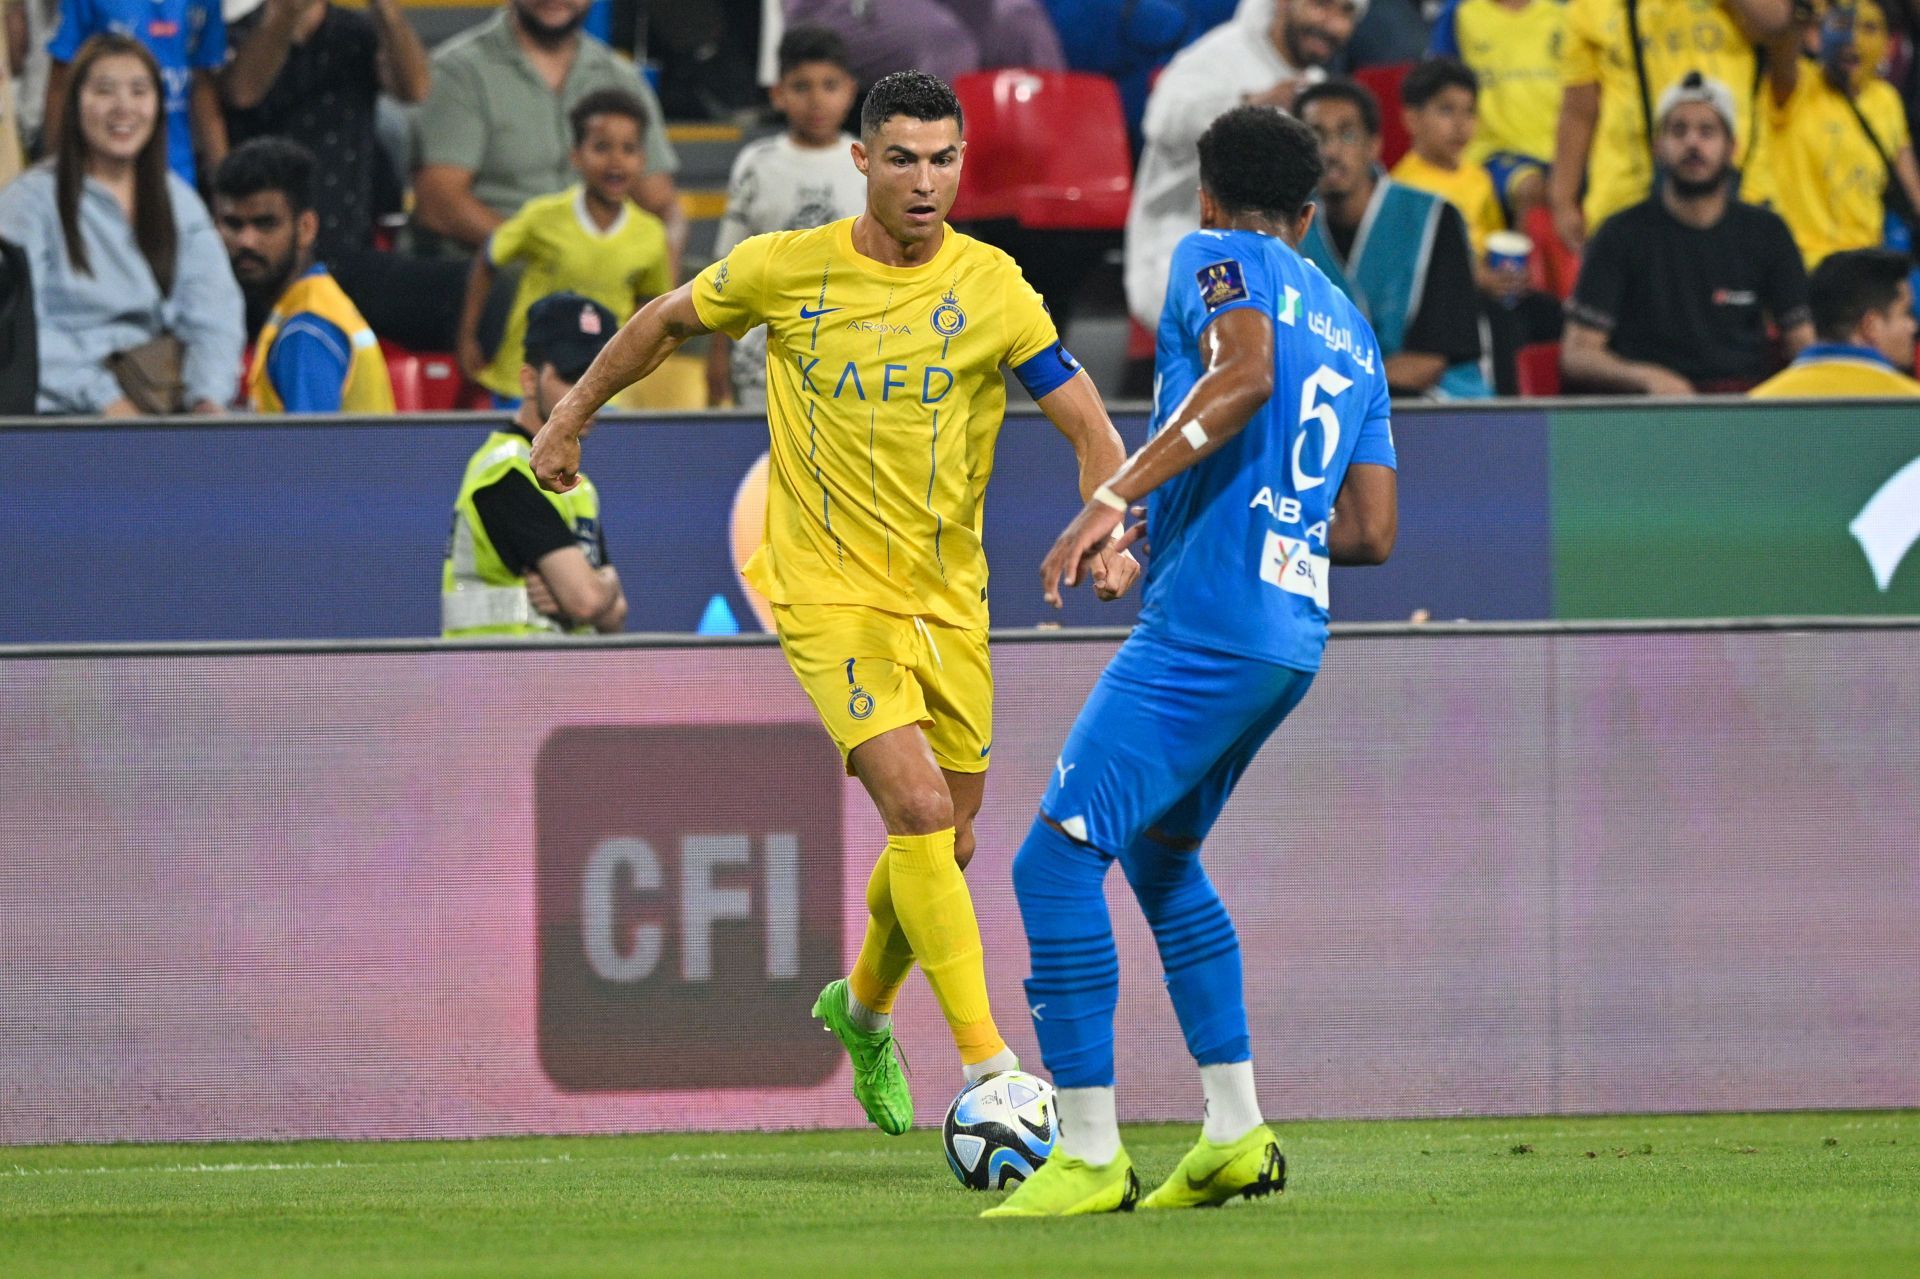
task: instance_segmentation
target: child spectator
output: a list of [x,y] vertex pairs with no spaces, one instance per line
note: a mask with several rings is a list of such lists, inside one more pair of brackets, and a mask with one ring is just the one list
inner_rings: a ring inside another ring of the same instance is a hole
[[[772,103],[787,119],[786,131],[749,144],[737,157],[729,183],[727,209],[719,228],[712,255],[721,259],[748,236],[784,230],[805,229],[859,214],[865,206],[865,181],[851,159],[852,136],[842,129],[857,90],[843,39],[822,27],[797,26],[785,32],[778,49],[779,80],[771,88]],[[718,330],[712,335],[706,376],[710,403],[757,407],[765,406],[765,326],[752,330],[736,345]]]
[[1434,24],[1429,50],[1431,56],[1457,58],[1477,77],[1477,129],[1466,153],[1470,162],[1486,166],[1512,226],[1520,227],[1529,208],[1546,202],[1548,173],[1555,144],[1555,129],[1561,103],[1561,52],[1567,11],[1561,0],[1450,0]]
[[1497,193],[1487,169],[1464,159],[1476,131],[1478,83],[1473,72],[1453,58],[1434,58],[1417,65],[1406,77],[1402,86],[1403,115],[1412,147],[1394,167],[1390,176],[1396,181],[1439,196],[1450,202],[1464,216],[1477,264],[1484,259],[1487,236],[1506,227]]
[[[1810,270],[1834,252],[1875,247],[1882,242],[1887,210],[1900,211],[1910,223],[1920,200],[1920,169],[1916,168],[1905,107],[1897,90],[1877,73],[1888,46],[1887,17],[1872,0],[1831,5],[1817,19],[1811,7],[1796,10],[1794,25],[1768,48],[1768,144],[1777,175],[1776,203]],[[1801,57],[1810,27],[1818,31],[1818,61]]]
[[[636,204],[633,197],[645,167],[644,141],[649,114],[637,96],[621,89],[605,89],[586,95],[569,114],[574,144],[570,160],[581,182],[562,192],[533,199],[493,232],[484,251],[474,257],[460,323],[457,348],[463,369],[507,407],[518,401],[527,306],[534,300],[562,290],[578,292],[606,307],[621,324],[647,299],[673,288],[665,223]],[[525,265],[502,341],[489,362],[477,341],[480,318],[497,269],[515,262]]]

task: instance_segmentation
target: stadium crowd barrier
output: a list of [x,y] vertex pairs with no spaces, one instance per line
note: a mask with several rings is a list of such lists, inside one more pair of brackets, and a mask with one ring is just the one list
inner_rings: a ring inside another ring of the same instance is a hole
[[[0,653],[0,910],[7,920],[0,999],[0,1143],[233,1138],[377,1137],[858,1126],[842,1059],[806,1009],[858,947],[866,872],[885,835],[767,638],[490,645],[419,643],[8,649]],[[1240,929],[1263,1103],[1276,1118],[1908,1107],[1920,1105],[1920,1023],[1913,1014],[1911,886],[1920,879],[1918,620],[1837,619],[1821,623],[1358,626],[1339,631],[1316,689],[1254,764],[1205,851]],[[1038,1063],[1021,989],[1027,958],[1007,873],[1070,721],[1118,640],[1111,630],[1048,635],[997,635],[998,726],[972,881],[1000,1023],[1025,1061]],[[1193,1120],[1202,1101],[1139,914],[1117,874],[1109,880],[1122,959],[1123,1116]],[[935,1004],[916,978],[898,1009],[924,1120],[938,1118],[957,1072]]]
[[[1907,403],[1654,405],[1617,401],[1542,405],[1402,406],[1396,411],[1402,510],[1399,547],[1386,567],[1335,571],[1334,614],[1344,621],[1404,621],[1420,609],[1439,619],[1641,618],[1799,614],[1920,614],[1920,566],[1897,566],[1920,528],[1920,425]],[[9,463],[0,473],[0,643],[420,637],[437,633],[440,568],[459,476],[490,418],[202,419],[134,423],[0,422]],[[626,585],[634,632],[689,632],[717,610],[749,631],[760,629],[734,569],[739,513],[757,504],[752,472],[767,443],[758,417],[707,415],[605,420],[591,439],[585,465],[601,490],[612,555]],[[1044,419],[1031,412],[1012,414],[1000,439],[986,519],[996,625],[1126,625],[1138,604],[1099,605],[1081,591],[1056,615],[1038,599],[1036,565],[1076,506],[1073,455]],[[1138,408],[1115,412],[1124,435],[1138,443],[1147,420]]]

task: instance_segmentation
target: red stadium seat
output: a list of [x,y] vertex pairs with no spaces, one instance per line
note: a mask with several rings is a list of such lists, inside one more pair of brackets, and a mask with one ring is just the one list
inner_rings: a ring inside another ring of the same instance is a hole
[[1559,237],[1549,209],[1543,205],[1535,205],[1525,216],[1522,229],[1533,240],[1535,248],[1530,265],[1533,287],[1564,300],[1572,294],[1578,277],[1579,258]]
[[471,399],[466,381],[454,356],[439,352],[416,352],[382,339],[380,346],[387,365],[397,411],[402,412],[451,412],[467,408]]
[[1410,138],[1402,116],[1401,85],[1414,63],[1399,63],[1361,68],[1352,73],[1352,78],[1373,93],[1380,105],[1382,128],[1382,162],[1389,170],[1410,148]]
[[1561,388],[1560,347],[1557,342],[1539,342],[1520,347],[1515,356],[1517,389],[1520,396],[1534,398],[1559,396]]
[[962,75],[953,84],[965,112],[969,147],[953,216],[956,221],[1013,220],[1025,228],[1052,230],[1122,230],[1131,196],[1132,161],[1118,90],[1106,77],[1083,73],[1008,69]]

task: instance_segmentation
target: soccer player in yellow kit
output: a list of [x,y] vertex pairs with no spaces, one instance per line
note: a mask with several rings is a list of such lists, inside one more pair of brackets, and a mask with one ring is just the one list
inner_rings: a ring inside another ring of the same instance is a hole
[[[992,689],[987,640],[987,569],[981,543],[983,500],[1006,403],[1002,365],[1008,365],[1078,454],[1083,502],[1120,466],[1126,454],[1095,387],[1061,343],[1041,300],[1006,254],[946,227],[965,152],[960,105],[948,85],[921,72],[902,72],[882,78],[868,94],[852,156],[868,183],[866,212],[822,227],[750,237],[691,282],[639,310],[553,411],[534,443],[532,465],[542,485],[563,492],[577,482],[581,431],[611,395],[654,370],[687,339],[719,329],[736,339],[761,322],[768,326],[768,418],[772,441],[765,541],[745,567],[746,578],[771,601],[780,642],[790,665],[882,816],[889,841],[868,882],[869,923],[851,975],[826,987],[812,1010],[850,1051],[855,1093],[871,1121],[890,1134],[912,1126],[912,1101],[893,1046],[890,1013],[896,994],[917,961],[942,1007],[969,1080],[1018,1065],[991,1018],[978,925],[964,879],[992,741]],[[1124,550],[1101,556],[1094,582],[1103,599],[1122,595],[1140,571]]]

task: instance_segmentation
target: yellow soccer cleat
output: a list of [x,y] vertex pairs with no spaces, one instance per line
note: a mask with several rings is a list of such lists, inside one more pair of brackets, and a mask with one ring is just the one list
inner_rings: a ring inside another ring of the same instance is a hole
[[1055,1153],[1041,1168],[1018,1185],[1003,1202],[979,1214],[984,1218],[1051,1217],[1133,1210],[1140,1197],[1140,1185],[1129,1158],[1123,1149],[1110,1164],[1095,1167],[1071,1156]]
[[1237,1199],[1251,1200],[1279,1194],[1284,1189],[1286,1164],[1274,1133],[1267,1125],[1260,1125],[1232,1144],[1218,1145],[1203,1138],[1184,1158],[1171,1176],[1139,1204],[1142,1209],[1153,1210],[1219,1206]]

